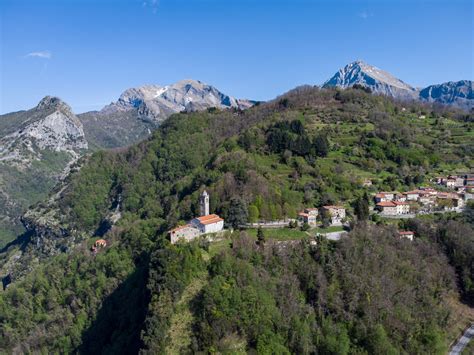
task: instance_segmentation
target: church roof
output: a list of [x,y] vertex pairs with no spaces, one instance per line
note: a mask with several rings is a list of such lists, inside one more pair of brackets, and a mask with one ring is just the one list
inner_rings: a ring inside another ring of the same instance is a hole
[[224,220],[217,215],[215,214],[211,214],[209,215],[198,217],[196,218],[201,224],[206,225],[216,223]]

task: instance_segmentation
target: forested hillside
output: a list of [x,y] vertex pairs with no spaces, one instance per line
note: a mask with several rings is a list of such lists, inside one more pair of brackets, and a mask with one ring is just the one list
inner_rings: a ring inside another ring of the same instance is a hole
[[[254,350],[260,353],[381,353],[443,353],[457,334],[452,333],[458,321],[453,302],[459,307],[458,297],[472,303],[474,278],[472,246],[474,242],[472,215],[435,217],[407,222],[418,238],[412,243],[396,238],[397,226],[387,222],[365,223],[352,216],[352,206],[362,195],[379,190],[403,190],[425,183],[435,175],[469,171],[474,166],[473,115],[415,104],[402,104],[356,89],[327,91],[304,86],[268,103],[243,111],[210,111],[173,115],[148,140],[127,149],[99,152],[82,160],[79,165],[49,199],[23,216],[31,235],[2,253],[2,273],[9,273],[14,281],[0,296],[1,350],[25,352],[33,351],[135,353],[142,349],[144,353],[205,352],[242,352]],[[258,243],[244,231],[235,231],[220,242],[170,245],[166,238],[166,230],[197,215],[198,194],[205,188],[211,195],[211,211],[220,214],[232,228],[248,221],[292,218],[300,208],[339,203],[348,207],[354,228],[347,239],[337,242],[303,240],[278,243],[270,239]],[[94,255],[89,249],[99,235],[107,240],[108,247]],[[365,178],[374,182],[370,188],[363,185]]]

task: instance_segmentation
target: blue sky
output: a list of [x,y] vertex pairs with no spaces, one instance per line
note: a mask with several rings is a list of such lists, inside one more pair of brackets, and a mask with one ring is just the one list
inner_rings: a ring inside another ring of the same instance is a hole
[[388,71],[416,87],[453,80],[473,79],[473,0],[394,1],[333,0],[320,1],[312,0],[85,0],[1,0],[0,67],[0,113],[32,108],[45,95],[57,95],[70,104],[77,113],[99,108],[117,99],[121,92],[127,88],[149,83],[168,84],[184,78],[198,79],[213,85],[226,93],[237,97],[264,100],[270,99],[300,84],[320,84],[349,62],[360,59]]

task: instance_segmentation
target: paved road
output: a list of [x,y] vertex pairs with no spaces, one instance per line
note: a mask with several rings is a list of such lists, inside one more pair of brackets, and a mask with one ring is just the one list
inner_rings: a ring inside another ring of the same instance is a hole
[[466,330],[462,336],[452,347],[449,353],[449,355],[461,355],[461,354],[464,349],[468,344],[474,337],[474,323],[471,327]]

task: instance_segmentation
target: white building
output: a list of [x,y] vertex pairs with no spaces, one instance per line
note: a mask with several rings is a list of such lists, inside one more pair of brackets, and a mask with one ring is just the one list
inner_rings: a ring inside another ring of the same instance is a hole
[[406,200],[409,201],[417,201],[420,195],[420,191],[415,190],[413,191],[405,192]]
[[215,214],[209,214],[209,194],[205,191],[199,196],[200,217],[195,218],[185,225],[177,227],[169,231],[170,239],[172,245],[180,240],[186,241],[190,241],[204,234],[215,233],[224,230],[224,220]]
[[400,201],[394,201],[393,203],[395,204],[396,208],[396,214],[399,215],[408,214],[410,211],[410,207],[409,203]]
[[340,225],[342,224],[342,220],[346,217],[346,209],[341,206],[327,205],[329,206],[323,206],[322,209],[328,211],[331,218],[331,224],[334,225]]
[[410,207],[409,203],[405,202],[397,201],[385,201],[377,204],[376,207],[381,213],[381,214],[391,216],[408,214],[410,211]]
[[414,232],[410,231],[399,231],[398,234],[400,238],[405,238],[411,240],[409,241],[413,241],[414,237]]
[[201,234],[214,233],[218,232],[223,230],[224,226],[224,220],[215,214],[198,217],[192,220],[191,224],[200,231]]
[[318,209],[316,208],[305,208],[304,211],[298,213],[298,220],[302,223],[306,223],[311,226],[316,226],[317,224]]

